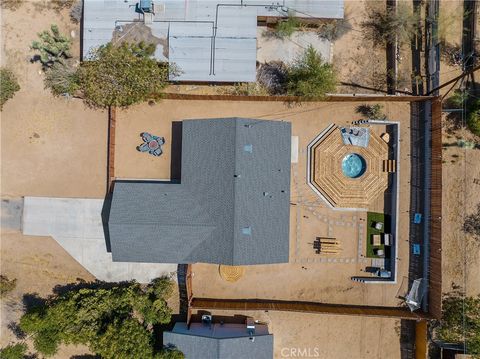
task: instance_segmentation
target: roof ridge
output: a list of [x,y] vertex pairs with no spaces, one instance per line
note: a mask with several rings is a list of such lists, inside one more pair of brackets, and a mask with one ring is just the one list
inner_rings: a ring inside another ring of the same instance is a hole
[[236,206],[235,206],[237,194],[237,163],[238,165],[237,156],[237,130],[239,123],[239,118],[234,116],[234,142],[233,146],[234,156],[233,155],[234,161],[234,167],[233,190],[233,204],[232,202],[233,210],[233,218],[232,235],[232,239],[231,243],[232,247],[232,257],[231,259],[232,265],[235,265],[235,232],[237,217],[235,211]]

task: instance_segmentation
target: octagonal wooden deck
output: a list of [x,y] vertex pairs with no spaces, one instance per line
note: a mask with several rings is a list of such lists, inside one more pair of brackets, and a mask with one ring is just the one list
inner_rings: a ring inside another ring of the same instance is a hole
[[[388,188],[388,173],[383,171],[383,160],[388,160],[388,145],[378,135],[371,131],[368,147],[362,147],[343,144],[340,128],[331,124],[309,147],[310,156],[309,171],[309,183],[316,191],[322,197],[333,207],[340,208],[358,208],[367,209],[372,202]],[[342,171],[342,159],[347,155],[352,153],[360,154],[364,159],[366,164],[366,169],[363,175],[358,178],[351,178],[344,175]]]

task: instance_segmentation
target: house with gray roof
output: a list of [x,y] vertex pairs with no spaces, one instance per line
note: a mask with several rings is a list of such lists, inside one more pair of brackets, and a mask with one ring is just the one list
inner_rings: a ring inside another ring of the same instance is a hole
[[234,118],[224,119],[184,120],[182,126],[181,183],[170,183],[150,181],[115,181],[108,221],[109,242],[113,260],[121,262],[171,263],[193,263],[198,262],[231,265],[244,265],[282,263],[288,262],[289,252],[290,167],[291,159],[291,126],[289,122]]
[[249,328],[246,324],[222,323],[190,323],[189,327],[185,322],[176,323],[172,331],[163,333],[163,343],[167,346],[174,346],[184,353],[186,359],[268,359],[273,359],[273,335],[268,333],[268,327],[263,324],[255,324]]

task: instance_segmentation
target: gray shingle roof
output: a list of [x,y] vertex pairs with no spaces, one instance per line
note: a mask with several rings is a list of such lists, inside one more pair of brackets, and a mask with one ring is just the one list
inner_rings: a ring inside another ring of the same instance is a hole
[[134,182],[122,181],[115,184],[109,220],[110,243],[114,261],[176,263],[202,262],[235,265],[260,264],[288,262],[289,239],[290,160],[291,124],[286,122],[232,118],[226,119],[192,120],[182,121],[182,183]]
[[186,323],[177,323],[171,332],[163,332],[163,341],[164,345],[173,345],[183,352],[186,359],[272,359],[273,357],[273,335],[269,334],[255,335],[253,341],[249,339],[251,337],[247,334],[238,337],[238,333],[235,329],[231,330],[225,324],[224,333],[200,333],[194,330],[190,331],[186,328]]

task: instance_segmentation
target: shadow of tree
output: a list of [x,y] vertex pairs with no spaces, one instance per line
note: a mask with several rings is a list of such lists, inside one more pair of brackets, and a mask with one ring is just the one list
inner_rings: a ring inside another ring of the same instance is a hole
[[32,309],[33,308],[45,305],[46,301],[46,299],[39,296],[38,293],[26,293],[25,295],[24,293],[22,300],[25,310],[28,311]]
[[12,331],[16,338],[22,340],[26,338],[26,334],[20,327],[17,322],[11,321],[7,326],[8,329]]
[[77,291],[81,289],[110,289],[116,287],[127,287],[136,281],[109,282],[106,282],[97,280],[92,282],[87,282],[78,278],[78,282],[66,284],[67,285],[58,285],[53,288],[53,293],[56,295],[62,295],[68,292],[73,291]]

